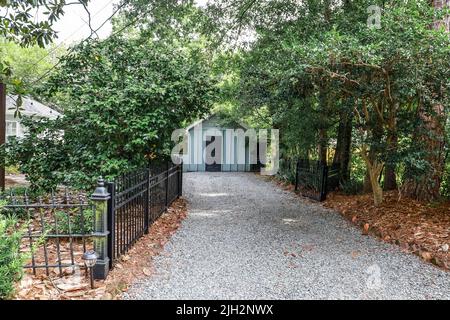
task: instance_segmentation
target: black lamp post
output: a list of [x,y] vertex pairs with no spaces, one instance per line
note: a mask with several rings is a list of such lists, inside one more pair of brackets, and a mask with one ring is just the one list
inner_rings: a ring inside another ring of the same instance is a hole
[[94,285],[93,268],[97,262],[98,256],[96,252],[92,250],[85,252],[82,257],[86,266],[89,270],[90,278],[91,288],[94,289]]

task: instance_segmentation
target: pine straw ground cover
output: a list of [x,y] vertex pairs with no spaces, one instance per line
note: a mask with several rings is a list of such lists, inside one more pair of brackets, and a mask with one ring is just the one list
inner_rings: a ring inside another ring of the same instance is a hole
[[27,270],[21,282],[17,284],[17,293],[15,299],[22,300],[81,300],[102,299],[107,300],[116,299],[120,299],[121,294],[127,290],[129,285],[138,278],[151,275],[153,271],[152,266],[152,259],[160,253],[172,235],[180,226],[182,222],[187,215],[186,202],[184,199],[180,198],[173,203],[166,213],[165,213],[151,225],[149,233],[140,239],[127,254],[121,257],[119,262],[115,263],[114,269],[110,271],[108,278],[104,281],[95,281],[95,289],[90,289],[89,279],[86,275],[84,270],[80,271],[81,277],[76,278],[72,270],[65,270],[63,278],[59,277],[57,269],[53,270],[49,277],[42,272],[34,277],[31,270]]
[[450,238],[450,201],[428,204],[405,198],[399,198],[397,191],[386,192],[383,204],[377,208],[373,204],[373,198],[371,194],[349,196],[337,193],[329,194],[324,204],[325,207],[331,208],[339,212],[353,223],[361,228],[363,233],[373,235],[386,242],[399,245],[403,251],[413,253],[419,256],[424,260],[432,263],[446,270],[450,270],[450,256],[449,252]]
[[[449,251],[450,239],[450,201],[427,204],[407,198],[399,198],[397,191],[385,192],[385,198],[383,204],[378,207],[374,207],[372,194],[354,195],[345,195],[336,191],[328,195],[327,199],[322,205],[338,212],[361,229],[363,235],[369,235],[374,236],[385,242],[399,245],[402,251],[415,254],[425,260],[445,270],[450,270],[450,255]],[[277,178],[267,178],[285,190],[295,192],[294,186]],[[308,198],[303,198],[310,203],[314,201]]]

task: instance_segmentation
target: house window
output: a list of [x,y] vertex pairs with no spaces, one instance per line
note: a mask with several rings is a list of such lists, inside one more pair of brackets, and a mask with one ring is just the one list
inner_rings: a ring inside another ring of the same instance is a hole
[[7,121],[6,124],[6,135],[9,136],[17,136],[17,131],[18,125],[16,121]]

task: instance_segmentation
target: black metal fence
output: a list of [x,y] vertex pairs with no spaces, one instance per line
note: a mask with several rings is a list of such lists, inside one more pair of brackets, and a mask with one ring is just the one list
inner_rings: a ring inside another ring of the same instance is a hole
[[341,165],[338,163],[332,163],[334,164],[328,166],[327,175],[327,192],[333,191],[337,190],[340,186],[341,178]]
[[31,268],[34,274],[39,270],[44,269],[46,274],[50,275],[50,269],[56,268],[62,277],[65,268],[77,266],[83,269],[82,253],[92,249],[92,242],[90,238],[93,231],[93,215],[95,211],[94,205],[89,203],[85,195],[80,193],[73,194],[67,190],[33,199],[28,196],[26,192],[22,194],[11,193],[0,197],[3,204],[1,214],[12,214],[22,221],[23,235],[20,247],[20,251],[28,256],[25,268]]
[[298,160],[294,159],[280,159],[280,174],[282,178],[294,184],[295,184],[295,190],[300,192],[303,195],[318,201],[322,201],[326,200],[328,192],[339,188],[340,174],[339,164],[327,165],[322,162],[302,159]]
[[14,214],[19,220],[19,226],[23,234],[19,250],[28,256],[25,268],[31,268],[34,274],[43,269],[48,276],[56,268],[60,276],[67,274],[69,266],[74,273],[75,267],[84,268],[83,253],[94,249],[98,254],[98,260],[93,272],[96,279],[104,279],[114,261],[129,250],[138,239],[148,232],[150,226],[182,193],[182,166],[168,163],[163,166],[140,169],[120,176],[113,182],[104,184],[103,179],[99,179],[98,187],[90,197],[81,192],[70,192],[68,189],[33,199],[25,193],[20,195],[13,193],[0,195],[0,214]]
[[283,179],[293,184],[295,183],[296,179],[296,173],[297,159],[289,158],[281,158],[279,164],[279,171],[278,175]]
[[125,174],[119,177],[113,182],[108,184],[108,191],[111,197],[108,203],[108,228],[109,232],[108,241],[108,255],[110,259],[110,267],[112,267],[114,261],[127,252],[138,239],[148,232],[149,227],[170,205],[174,201],[182,194],[182,165],[175,165],[171,163],[167,163],[164,167],[145,168]]

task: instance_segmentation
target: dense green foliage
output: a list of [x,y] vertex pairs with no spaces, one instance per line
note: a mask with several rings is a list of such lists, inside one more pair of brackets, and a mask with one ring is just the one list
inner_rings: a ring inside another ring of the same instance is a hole
[[52,43],[58,37],[53,25],[65,14],[65,10],[68,5],[80,5],[89,13],[87,6],[90,0],[77,0],[73,1],[61,0],[0,0],[0,82],[6,83],[8,92],[18,95],[16,102],[16,116],[20,116],[20,108],[22,104],[22,96],[26,94],[34,94],[33,85],[51,69],[49,64],[53,65],[52,57],[62,50],[54,50],[50,53],[44,48]]
[[[218,30],[222,30],[223,24],[232,21],[240,31],[253,31],[255,41],[245,48],[239,61],[239,80],[235,84],[235,96],[240,98],[235,115],[248,115],[254,118],[261,113],[267,115],[267,122],[280,129],[283,157],[305,157],[340,162],[341,152],[346,151],[348,156],[361,158],[352,162],[359,165],[362,161],[369,175],[373,175],[371,188],[380,194],[379,177],[383,171],[394,172],[394,184],[414,179],[424,186],[436,186],[436,176],[443,177],[437,169],[440,156],[432,156],[436,151],[427,147],[443,139],[441,131],[449,105],[450,53],[450,40],[445,30],[431,27],[445,15],[447,11],[437,11],[426,1],[304,1],[301,6],[295,1],[240,1],[228,0],[217,3],[209,8]],[[368,7],[379,4],[381,16],[379,29],[369,24],[373,10]],[[431,199],[435,196],[432,190],[423,197]],[[344,151],[344,142],[352,148]],[[436,148],[438,153],[442,155],[442,148]],[[351,161],[346,160],[348,169]]]
[[87,234],[94,231],[94,213],[92,209],[79,210],[79,208],[74,208],[67,210],[55,211],[55,218],[57,222],[57,227],[54,224],[49,227],[51,233],[62,234]]
[[61,18],[64,14],[65,6],[77,4],[87,7],[89,0],[77,0],[73,1],[61,0],[0,0],[0,36],[25,46],[37,44],[42,47],[51,43],[58,36],[53,28],[53,24]]
[[62,55],[65,51],[63,47],[57,47],[41,48],[35,45],[36,46],[23,47],[17,44],[3,40],[0,41],[0,54],[2,58],[10,67],[15,79],[19,79],[28,87],[30,87],[32,83],[38,80],[39,75],[43,74],[56,63],[56,57]]
[[8,90],[12,94],[20,94],[33,95],[37,94],[34,90],[37,84],[39,84],[39,77],[53,67],[56,62],[56,57],[61,56],[66,50],[62,47],[57,47],[41,48],[37,45],[24,47],[12,42],[0,38],[0,64],[2,64],[10,70],[8,72],[10,76],[4,79]]
[[60,183],[66,183],[78,188],[91,186],[100,175],[110,178],[129,169],[144,165],[158,155],[169,155],[171,148],[169,144],[172,131],[209,111],[214,94],[214,84],[209,71],[208,63],[201,48],[194,44],[190,47],[176,47],[141,39],[127,40],[120,38],[110,38],[104,41],[91,42],[81,45],[62,61],[60,68],[43,87],[43,94],[61,97],[59,101],[64,108],[64,116],[56,120],[25,121],[29,128],[28,134],[20,141],[14,141],[8,145],[10,163],[18,163],[31,182],[33,187],[49,189]]
[[[9,163],[18,163],[37,188],[49,188],[62,181],[81,187],[89,186],[97,175],[113,176],[123,171],[143,164],[157,155],[167,154],[170,149],[169,136],[172,130],[204,114],[213,107],[235,120],[244,120],[253,126],[280,129],[283,157],[290,159],[301,157],[341,164],[342,187],[352,193],[364,183],[365,189],[374,191],[376,203],[382,200],[382,189],[396,189],[418,199],[433,200],[438,195],[444,177],[445,125],[449,105],[450,39],[439,23],[449,10],[437,10],[428,0],[408,1],[331,0],[283,1],[226,0],[210,2],[205,8],[197,8],[193,0],[177,1],[133,0],[128,2],[114,22],[114,31],[122,33],[103,41],[86,41],[74,48],[40,92],[65,109],[65,116],[55,121],[29,121],[30,133],[24,141],[9,146]],[[220,95],[215,95],[213,78],[219,78]]]
[[14,283],[21,278],[23,271],[24,256],[19,253],[20,246],[20,242],[22,234],[19,230],[16,229],[17,220],[13,217],[0,214],[0,300],[10,298],[14,291],[15,290]]

